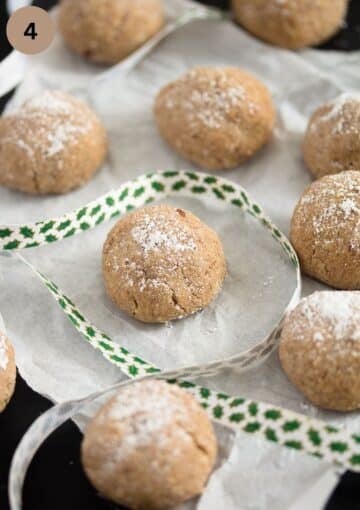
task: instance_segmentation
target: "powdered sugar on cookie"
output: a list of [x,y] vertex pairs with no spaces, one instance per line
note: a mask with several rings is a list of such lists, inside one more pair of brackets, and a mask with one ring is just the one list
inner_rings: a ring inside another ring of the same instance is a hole
[[314,340],[320,341],[324,341],[324,336],[316,330],[320,325],[322,329],[328,329],[332,334],[334,339],[339,341],[344,340],[351,340],[360,341],[360,292],[340,292],[325,291],[321,292],[316,292],[307,298],[303,300],[299,306],[299,310],[310,327],[314,328]]
[[104,248],[103,264],[105,284],[109,294],[119,307],[144,322],[165,322],[189,315],[203,309],[215,296],[220,289],[226,273],[226,264],[221,242],[216,234],[189,211],[162,204],[137,210],[119,221],[108,236]]
[[[310,218],[316,236],[313,241],[315,244],[322,243],[338,243],[338,238],[336,232],[346,226],[352,225],[352,235],[350,241],[353,247],[358,246],[360,249],[360,181],[354,178],[354,172],[345,172],[332,177],[331,185],[322,185],[320,182],[300,199],[298,211],[305,222]],[[309,210],[314,211],[309,216]]]
[[196,250],[196,244],[193,238],[185,228],[179,223],[175,223],[172,218],[162,213],[150,216],[147,214],[143,215],[140,220],[138,225],[132,229],[131,234],[133,238],[145,253],[145,255],[154,250],[166,250],[166,252],[182,252],[190,250]]
[[25,102],[23,106],[15,113],[11,115],[17,123],[12,136],[5,137],[0,140],[0,144],[14,144],[26,153],[30,158],[34,158],[37,152],[47,158],[51,158],[58,155],[71,143],[78,143],[78,137],[90,131],[92,125],[88,117],[88,112],[86,108],[86,116],[82,110],[83,104],[79,103],[60,91],[46,91]]
[[[226,122],[228,114],[235,108],[244,105],[251,114],[257,112],[257,106],[249,100],[245,88],[240,85],[234,86],[229,79],[225,71],[218,69],[216,78],[209,80],[207,76],[202,74],[202,68],[192,70],[181,78],[178,82],[174,82],[173,87],[168,93],[165,103],[166,108],[170,110],[175,109],[180,106],[182,110],[187,113],[188,121],[192,124],[199,122],[208,128],[219,129]],[[183,91],[184,83],[188,87],[188,83],[194,82],[194,87],[189,95],[184,96]]]
[[154,445],[157,449],[168,446],[177,437],[181,437],[181,441],[192,441],[191,436],[187,433],[186,428],[179,424],[190,425],[189,421],[184,413],[185,409],[191,412],[196,411],[196,403],[191,399],[187,400],[185,408],[185,402],[181,399],[182,395],[181,391],[175,387],[167,388],[167,383],[158,381],[147,381],[146,383],[136,384],[123,388],[112,402],[100,416],[99,421],[104,424],[111,423],[113,427],[118,427],[123,433],[121,442],[113,453],[117,462],[131,455],[139,448],[144,448]]
[[69,101],[68,96],[60,91],[53,91],[47,90],[27,100],[22,107],[20,111],[30,113],[31,112],[47,114],[54,115],[73,115],[73,109],[71,104]]
[[331,123],[331,134],[343,134],[360,133],[360,93],[354,92],[347,92],[340,95],[325,105],[325,111],[321,114],[317,116],[311,124],[310,129],[312,132],[317,130],[322,124]]

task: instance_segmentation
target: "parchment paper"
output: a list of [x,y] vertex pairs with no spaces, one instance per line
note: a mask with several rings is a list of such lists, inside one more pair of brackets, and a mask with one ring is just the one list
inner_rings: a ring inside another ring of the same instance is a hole
[[[14,105],[44,87],[56,88],[60,85],[88,101],[95,108],[107,127],[110,139],[110,152],[107,164],[87,186],[64,197],[30,197],[0,189],[1,223],[30,221],[51,217],[81,205],[125,181],[150,170],[193,168],[165,145],[156,131],[151,110],[154,97],[160,87],[195,65],[235,65],[249,70],[262,79],[271,89],[278,111],[277,127],[272,142],[245,166],[224,174],[244,186],[260,203],[284,232],[288,232],[293,207],[310,179],[301,158],[301,141],[307,118],[316,107],[345,89],[357,87],[360,76],[360,53],[352,54],[333,78],[329,61],[338,62],[338,55],[330,55],[327,62],[314,50],[297,54],[264,45],[227,21],[196,21],[170,35],[140,64],[125,77],[117,67],[101,76],[95,68],[93,82],[79,70],[78,59],[70,55],[59,39],[49,51],[34,60],[34,67],[15,96]],[[167,327],[143,327],[121,315],[105,297],[100,274],[101,246],[111,223],[70,240],[23,253],[27,258],[56,282],[97,325],[132,349],[162,367],[180,366],[190,362],[215,359],[259,338],[278,318],[294,286],[290,267],[272,240],[236,211],[215,209],[212,204],[179,201],[180,205],[185,205],[218,230],[224,243],[230,271],[223,293],[209,309],[198,315]],[[1,282],[0,305],[10,337],[15,346],[20,373],[33,388],[57,402],[85,395],[120,380],[119,372],[83,342],[34,275],[17,261],[0,257]],[[320,508],[336,481],[334,470],[322,462],[244,435],[238,435],[229,459],[213,476],[197,507],[205,510],[224,506],[228,509],[300,509],[308,494],[307,508]],[[358,432],[358,414],[344,416],[320,412],[305,401],[283,376],[275,353],[262,366],[243,374],[227,373],[205,381],[207,385],[227,392],[263,400],[337,423],[345,423]],[[322,286],[305,280],[305,294]]]

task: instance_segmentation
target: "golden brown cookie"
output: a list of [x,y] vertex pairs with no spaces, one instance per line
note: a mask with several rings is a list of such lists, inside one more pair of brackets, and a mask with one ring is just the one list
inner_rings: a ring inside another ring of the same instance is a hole
[[250,74],[238,68],[210,68],[201,67],[190,70],[182,77],[164,87],[157,95],[154,108],[155,117],[161,136],[183,157],[206,169],[226,169],[236,167],[250,158],[270,139],[274,125],[275,113],[270,93],[264,84]]
[[312,402],[319,407],[339,411],[350,411],[360,409],[360,292],[325,291],[315,293],[301,301],[294,311],[289,314],[285,321],[281,337],[279,350],[280,360],[285,373],[297,388]]
[[179,388],[162,381],[148,380],[125,387],[102,408],[88,425],[82,445],[82,462],[86,473],[92,483],[103,496],[119,504],[130,508],[142,510],[152,510],[174,508],[185,501],[202,493],[215,462],[217,451],[216,438],[209,418],[192,396]]
[[164,14],[161,0],[61,0],[59,15],[59,27],[65,41],[71,49],[96,63],[114,64],[123,59],[143,44],[160,30],[164,24]]
[[12,396],[15,388],[16,376],[16,367],[15,360],[14,351],[12,346],[4,334],[0,330],[0,413],[4,410]]
[[347,12],[348,0],[232,0],[234,15],[237,22],[258,38],[275,45],[291,49],[298,49],[319,44],[327,40],[338,31],[344,20]]
[[101,165],[106,157],[107,145],[106,132],[97,116],[86,104],[64,92],[58,91],[45,91],[26,101],[19,110],[0,119],[0,185],[24,192],[36,194],[58,194],[65,193],[86,183]]
[[120,309],[137,319],[146,322],[163,322],[184,317],[206,307],[215,297],[221,288],[226,272],[226,264],[222,246],[217,234],[203,223],[189,211],[164,205],[158,205],[138,210],[120,219],[108,235],[103,252],[103,272],[106,289],[109,296]]
[[360,93],[344,93],[316,110],[309,122],[304,141],[303,148],[305,162],[312,173],[317,178],[329,174],[333,174],[349,170],[360,170]]
[[291,241],[299,257],[303,272],[333,287],[345,290],[360,290],[360,173],[355,171],[349,171],[327,176],[313,183],[305,190],[294,211],[291,224]]

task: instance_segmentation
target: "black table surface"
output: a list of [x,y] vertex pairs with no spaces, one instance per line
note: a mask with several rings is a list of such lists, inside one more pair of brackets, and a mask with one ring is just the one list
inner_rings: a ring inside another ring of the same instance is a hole
[[[37,454],[32,464],[26,480],[24,492],[24,510],[105,510],[119,508],[99,497],[87,481],[84,475],[79,461],[80,433],[73,423],[68,422],[51,436]],[[50,402],[31,390],[18,374],[15,395],[5,411],[0,416],[0,510],[8,510],[7,485],[9,468],[12,456],[20,439],[34,420],[51,406]],[[346,472],[326,505],[326,510],[360,510],[360,475]],[[352,0],[346,25],[337,35],[320,48],[325,49],[335,49],[349,51],[360,48],[360,0]],[[11,49],[6,39],[5,28],[7,19],[5,0],[0,0],[0,61]],[[46,9],[57,2],[53,0],[39,0],[33,3]],[[225,0],[211,0],[202,2],[226,8],[229,3]],[[5,104],[9,96],[0,100],[0,112]],[[310,507],[305,510],[322,510]]]

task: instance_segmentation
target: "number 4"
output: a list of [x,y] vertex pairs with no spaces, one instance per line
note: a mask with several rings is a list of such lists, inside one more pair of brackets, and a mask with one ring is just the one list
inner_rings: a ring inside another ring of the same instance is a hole
[[35,23],[31,21],[24,32],[24,36],[31,37],[32,41],[33,40],[38,36],[38,33],[36,31]]

